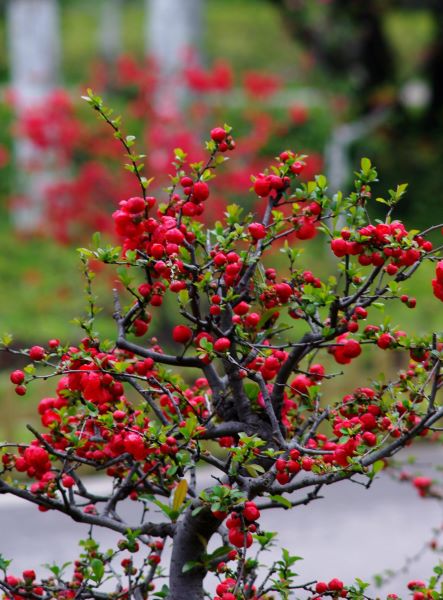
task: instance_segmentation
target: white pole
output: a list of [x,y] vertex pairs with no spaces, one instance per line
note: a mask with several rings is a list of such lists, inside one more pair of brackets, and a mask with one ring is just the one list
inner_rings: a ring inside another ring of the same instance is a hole
[[101,11],[99,36],[100,52],[105,61],[112,65],[122,52],[122,14],[123,0],[102,0]]
[[154,60],[159,72],[160,82],[156,100],[158,113],[167,115],[180,109],[185,97],[185,92],[182,80],[182,72],[192,59],[198,62],[201,43],[203,22],[202,16],[203,0],[146,0],[146,28],[145,32],[146,48],[146,54]]
[[[57,0],[9,0],[7,7],[7,20],[8,44],[11,78],[11,84],[15,99],[18,117],[35,105],[42,105],[53,90],[58,79],[60,60],[59,17]],[[26,204],[15,209],[12,216],[17,230],[30,231],[37,229],[41,223],[43,212],[43,203],[47,186],[54,181],[54,174],[51,170],[49,153],[36,146],[31,140],[17,137],[15,141],[14,153],[19,175],[19,192],[28,198]]]

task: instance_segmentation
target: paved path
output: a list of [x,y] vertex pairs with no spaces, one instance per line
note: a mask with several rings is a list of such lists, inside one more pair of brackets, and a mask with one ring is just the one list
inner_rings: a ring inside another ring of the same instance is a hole
[[[261,520],[263,529],[279,532],[279,544],[305,559],[297,565],[303,581],[318,577],[328,579],[338,577],[350,584],[356,575],[369,581],[374,574],[390,568],[397,570],[432,537],[432,528],[443,524],[443,504],[433,500],[421,500],[411,486],[394,482],[383,474],[370,490],[349,482],[343,482],[332,486],[324,492],[325,498],[289,512],[284,510],[268,511]],[[73,523],[62,515],[38,512],[36,508],[22,501],[7,497],[0,497],[0,553],[9,558],[13,557],[14,573],[26,568],[35,568],[42,574],[41,565],[55,560],[59,563],[75,559],[78,537],[87,535],[87,527]],[[413,564],[409,573],[398,576],[383,593],[390,591],[399,593],[404,591],[402,584],[412,578],[422,578],[430,574],[438,558],[431,552],[427,552],[419,561]],[[435,447],[419,450],[419,464],[443,462],[443,448]],[[105,548],[114,546],[118,536],[97,528],[95,537],[103,542]],[[134,512],[134,503],[129,503],[125,510]],[[93,484],[103,488],[103,482],[99,480]],[[427,468],[422,466],[421,471],[426,472]],[[132,514],[131,522],[137,517]]]

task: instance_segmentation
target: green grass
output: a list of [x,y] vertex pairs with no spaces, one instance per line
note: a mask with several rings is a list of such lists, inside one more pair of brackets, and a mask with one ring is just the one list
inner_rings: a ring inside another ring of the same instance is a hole
[[206,41],[205,45],[211,58],[221,57],[233,63],[238,71],[249,70],[269,70],[278,74],[285,73],[290,80],[296,72],[297,56],[297,46],[290,37],[283,25],[280,13],[272,4],[264,0],[249,0],[227,1],[213,0],[208,3]]
[[72,317],[80,310],[79,299],[75,296],[81,284],[80,273],[77,268],[75,254],[70,248],[60,247],[50,240],[38,239],[21,239],[4,231],[0,238],[0,276],[4,301],[0,318],[0,331],[12,331],[17,338],[29,341],[43,340],[57,331],[61,331],[62,337],[72,336],[75,328],[64,324],[68,305],[75,311]]
[[434,37],[436,26],[431,13],[425,10],[421,11],[404,11],[398,10],[389,13],[385,23],[386,32],[394,50],[399,74],[401,79],[406,79],[416,75],[417,70],[420,70],[420,65],[429,49],[429,41]]
[[[21,238],[5,227],[0,230],[0,277],[3,301],[0,316],[0,333],[9,332],[18,340],[28,343],[43,343],[51,337],[58,337],[64,340],[78,340],[81,334],[78,326],[69,321],[84,314],[86,304],[83,292],[84,284],[79,256],[74,247],[62,246],[47,238]],[[107,336],[111,333],[110,327],[105,325],[110,315],[109,302],[111,283],[108,276],[98,279],[97,288],[103,301],[109,310],[98,320],[104,325]]]

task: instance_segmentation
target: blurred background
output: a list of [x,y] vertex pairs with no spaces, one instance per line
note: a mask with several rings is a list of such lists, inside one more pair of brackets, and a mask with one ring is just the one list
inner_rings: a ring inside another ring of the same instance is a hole
[[[254,195],[249,192],[251,173],[257,173],[284,148],[308,154],[307,179],[320,171],[328,175],[330,191],[349,190],[361,156],[369,156],[379,170],[381,181],[373,195],[382,194],[398,183],[409,182],[409,191],[397,214],[409,228],[419,229],[443,219],[441,192],[443,185],[443,78],[443,11],[438,0],[373,0],[363,3],[357,0],[171,0],[2,0],[0,4],[0,278],[2,290],[0,333],[11,333],[22,347],[57,337],[64,341],[79,339],[81,332],[71,319],[82,314],[85,302],[80,291],[83,286],[76,247],[88,245],[93,231],[102,230],[106,241],[115,242],[110,215],[120,200],[138,192],[134,177],[122,167],[124,160],[118,143],[81,98],[89,86],[122,116],[126,133],[137,136],[137,151],[146,153],[146,177],[153,176],[152,193],[160,193],[169,173],[173,147],[183,147],[192,162],[203,156],[202,143],[211,127],[227,122],[233,126],[238,148],[221,176],[215,180],[208,218],[220,216],[227,202],[237,201],[254,211]],[[431,271],[424,271],[408,291],[419,299],[416,312],[401,307],[390,317],[413,333],[441,328],[442,320],[430,290]],[[12,357],[0,356],[0,394],[5,416],[1,433],[11,437],[33,413],[33,394],[18,405],[6,379]],[[109,290],[116,280],[112,269],[103,269],[95,285],[104,309],[98,323],[103,335],[113,336]],[[320,276],[332,269],[321,242],[314,241],[305,264]],[[368,357],[354,373],[350,368],[347,385],[361,377],[362,365],[369,373],[398,368],[398,361],[381,364]],[[166,310],[153,333],[160,336],[171,328],[173,312]],[[381,205],[369,207],[375,218]]]
[[[228,200],[254,210],[255,195],[250,193],[250,175],[263,169],[281,151],[288,148],[309,155],[305,178],[323,172],[328,178],[330,191],[349,191],[362,155],[370,158],[381,174],[373,196],[382,195],[399,183],[409,182],[409,191],[396,216],[404,220],[408,228],[419,229],[443,221],[443,11],[439,0],[171,0],[0,0],[0,283],[1,287],[0,334],[13,334],[18,346],[45,345],[50,337],[75,342],[82,332],[71,319],[82,314],[85,304],[77,247],[89,245],[92,233],[101,229],[105,243],[116,243],[110,215],[120,201],[138,192],[133,176],[123,169],[124,160],[118,143],[81,98],[89,86],[122,116],[125,133],[137,136],[137,150],[146,154],[146,177],[155,177],[151,193],[161,195],[175,147],[183,147],[192,162],[203,157],[202,144],[212,126],[232,124],[238,147],[213,185],[207,218],[220,217]],[[51,393],[52,383],[32,387],[25,399],[15,397],[8,380],[10,368],[23,365],[10,355],[0,354],[0,437],[26,439],[24,424],[35,420],[36,399]],[[417,298],[416,311],[401,306],[386,314],[371,314],[372,322],[389,318],[412,333],[442,329],[443,320],[431,291],[431,269],[424,269],[406,291]],[[381,362],[368,353],[354,366],[347,367],[346,390],[340,377],[331,381],[328,398],[340,397],[372,374],[397,371],[403,360],[391,352]],[[97,322],[104,336],[113,336],[109,290],[115,283],[115,271],[92,264],[98,275],[94,284],[103,311]],[[311,241],[305,264],[318,276],[327,275],[334,265],[321,241]],[[167,304],[151,333],[167,339],[175,316]],[[369,209],[373,217],[381,216],[381,206],[374,202]]]

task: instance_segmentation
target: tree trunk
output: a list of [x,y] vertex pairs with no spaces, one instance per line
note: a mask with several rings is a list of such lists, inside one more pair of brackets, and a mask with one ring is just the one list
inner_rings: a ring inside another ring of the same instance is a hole
[[177,113],[185,100],[186,95],[182,77],[184,69],[191,64],[199,62],[200,47],[202,30],[202,0],[145,0],[146,4],[146,54],[154,60],[159,74],[159,84],[155,104],[158,114],[167,116]]
[[174,537],[170,568],[170,592],[167,600],[204,600],[203,581],[206,574],[204,570],[195,568],[184,573],[183,568],[186,562],[198,560],[201,555],[206,549],[208,541],[217,530],[220,524],[208,509],[204,509],[193,518],[192,513],[192,507],[188,507],[184,517],[178,524]]
[[102,57],[109,66],[114,65],[117,58],[122,52],[122,33],[121,29],[123,0],[103,0],[101,5],[100,28],[99,36],[100,48],[100,53]]
[[[8,44],[11,70],[11,83],[15,98],[15,104],[18,118],[33,106],[43,104],[53,90],[58,79],[60,54],[58,0],[10,0],[7,5]],[[50,154],[29,140],[18,136],[15,140],[14,154],[18,170],[18,193],[26,197],[26,203],[14,209],[12,217],[17,229],[23,231],[34,231],[40,226],[43,215],[43,204],[47,187],[55,180],[50,166],[51,160]]]
[[430,50],[430,57],[426,66],[426,72],[431,90],[431,100],[425,115],[424,124],[430,131],[436,132],[438,137],[440,133],[440,128],[443,123],[443,82],[442,78],[443,58],[443,16],[441,12],[441,5],[434,7],[431,13],[436,29],[436,33],[435,38]]

